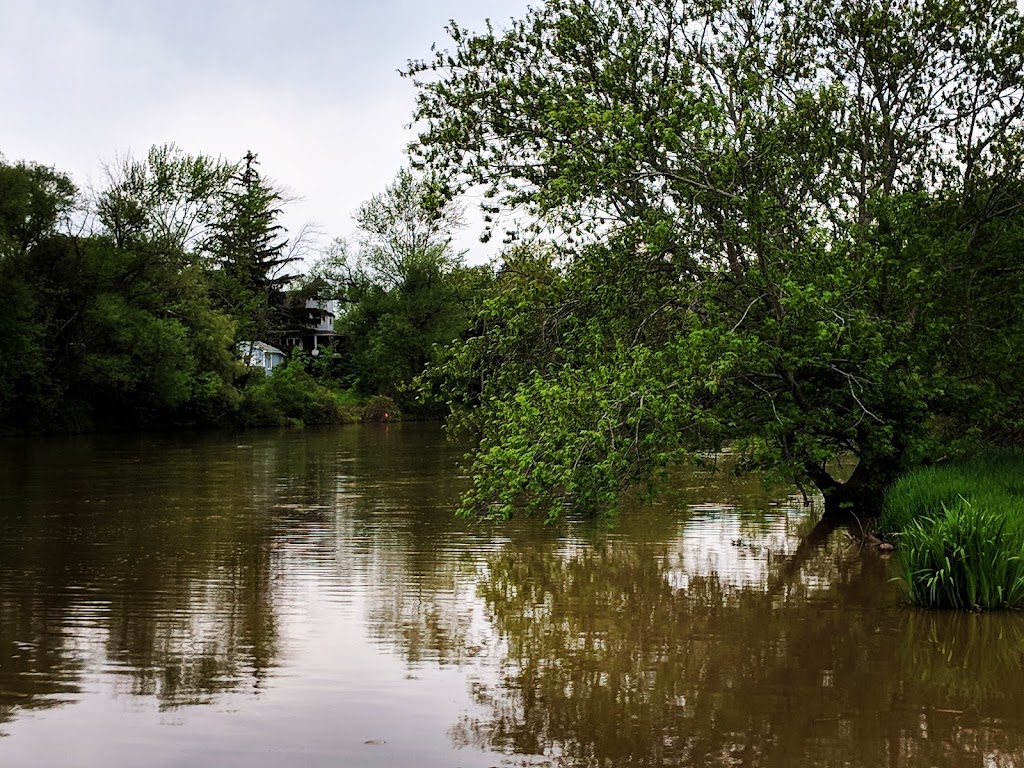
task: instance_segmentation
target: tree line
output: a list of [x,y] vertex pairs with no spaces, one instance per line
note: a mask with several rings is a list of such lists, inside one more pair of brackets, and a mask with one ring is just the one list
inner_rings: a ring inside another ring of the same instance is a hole
[[[0,304],[0,429],[5,432],[282,424],[290,421],[335,422],[358,417],[360,405],[375,395],[388,396],[411,415],[434,415],[437,409],[422,405],[411,384],[438,345],[457,338],[469,324],[467,291],[490,270],[466,268],[450,246],[449,226],[458,216],[431,215],[421,203],[421,181],[404,171],[390,188],[368,200],[357,215],[359,242],[352,248],[339,239],[301,275],[311,245],[301,232],[292,236],[281,223],[288,195],[262,175],[253,153],[237,162],[186,153],[172,145],[152,148],[144,158],[123,157],[105,167],[100,188],[82,191],[60,170],[32,162],[0,160],[0,278],[5,294]],[[270,377],[246,365],[243,344],[258,341],[286,348],[286,333],[312,320],[306,298],[339,301],[337,336],[318,358],[298,351]]]

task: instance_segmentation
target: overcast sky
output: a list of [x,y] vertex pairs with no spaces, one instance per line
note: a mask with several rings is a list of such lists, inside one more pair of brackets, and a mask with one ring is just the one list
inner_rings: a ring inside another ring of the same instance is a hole
[[[31,160],[68,172],[80,186],[100,178],[100,164],[128,151],[141,157],[151,145],[173,142],[186,151],[239,159],[249,148],[260,155],[261,170],[305,199],[292,205],[286,222],[292,228],[308,220],[317,222],[329,237],[352,233],[351,215],[360,202],[385,188],[403,162],[414,98],[412,85],[396,73],[409,59],[429,57],[431,44],[448,45],[444,29],[449,18],[477,30],[488,17],[499,26],[525,11],[529,0],[160,0],[0,0],[0,151],[7,161]],[[459,239],[476,262],[490,255],[469,232]]]

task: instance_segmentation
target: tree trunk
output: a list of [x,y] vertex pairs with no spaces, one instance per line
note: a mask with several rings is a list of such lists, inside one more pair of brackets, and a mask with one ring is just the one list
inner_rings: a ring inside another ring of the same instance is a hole
[[875,517],[880,513],[886,490],[897,478],[899,471],[899,463],[895,461],[875,461],[861,460],[848,481],[841,483],[835,480],[822,466],[807,467],[808,475],[825,497],[825,517],[845,517],[853,515],[862,520]]

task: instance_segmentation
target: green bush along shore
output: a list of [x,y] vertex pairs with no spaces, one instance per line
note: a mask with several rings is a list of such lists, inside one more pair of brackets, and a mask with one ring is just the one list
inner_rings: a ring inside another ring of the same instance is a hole
[[964,461],[919,469],[903,477],[888,492],[879,525],[881,531],[899,541],[902,580],[910,601],[919,606],[968,610],[1024,607],[1024,454],[1007,452],[980,456]]

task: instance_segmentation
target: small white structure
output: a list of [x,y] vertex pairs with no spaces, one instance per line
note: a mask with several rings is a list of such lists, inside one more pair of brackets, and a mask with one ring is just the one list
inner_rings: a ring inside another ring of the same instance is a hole
[[238,351],[241,358],[248,366],[262,368],[266,375],[270,375],[274,367],[286,361],[287,355],[281,350],[263,342],[256,341],[252,342],[242,342],[238,344]]

